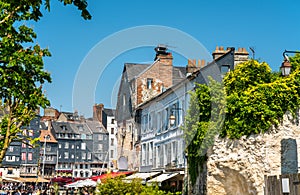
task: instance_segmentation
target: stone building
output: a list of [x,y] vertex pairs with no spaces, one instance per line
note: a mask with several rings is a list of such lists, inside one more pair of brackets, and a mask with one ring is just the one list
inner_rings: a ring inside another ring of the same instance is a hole
[[138,170],[140,165],[139,159],[140,147],[140,128],[135,124],[136,107],[146,101],[159,94],[176,83],[185,78],[185,67],[173,67],[173,58],[172,53],[168,52],[166,46],[160,45],[155,48],[156,54],[153,64],[140,64],[126,63],[123,70],[121,82],[119,90],[116,111],[116,118],[118,129],[118,168],[122,170]]
[[117,124],[115,120],[115,110],[113,109],[103,108],[102,115],[102,123],[104,127],[105,127],[109,134],[109,157],[108,156],[109,162],[109,168],[112,169],[117,169]]

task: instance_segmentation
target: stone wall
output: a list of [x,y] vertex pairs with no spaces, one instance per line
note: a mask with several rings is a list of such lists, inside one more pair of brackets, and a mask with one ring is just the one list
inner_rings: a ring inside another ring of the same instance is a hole
[[267,133],[243,137],[237,140],[231,140],[224,138],[216,138],[214,146],[208,151],[207,172],[207,181],[206,186],[207,194],[212,195],[221,195],[228,194],[232,195],[237,194],[249,195],[256,194],[260,195],[264,194],[264,175],[279,175],[283,173],[293,173],[297,172],[299,165],[297,151],[300,151],[300,128],[290,115],[285,115],[282,123],[279,127],[270,129]]

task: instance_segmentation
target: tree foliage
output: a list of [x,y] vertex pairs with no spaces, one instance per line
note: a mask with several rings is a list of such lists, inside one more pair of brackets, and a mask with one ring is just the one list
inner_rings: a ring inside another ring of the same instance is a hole
[[277,72],[272,72],[268,64],[264,62],[260,63],[258,61],[252,60],[239,64],[234,70],[226,74],[223,80],[223,85],[211,80],[209,85],[199,84],[195,91],[191,93],[190,106],[185,120],[185,124],[183,128],[187,145],[188,154],[189,172],[192,183],[194,183],[199,173],[200,169],[206,160],[206,151],[208,147],[212,145],[215,136],[218,134],[222,137],[227,137],[231,139],[237,139],[243,136],[248,136],[252,134],[264,133],[273,125],[278,125],[287,111],[295,113],[300,104],[300,55],[296,55],[295,57],[290,59],[293,67],[293,70],[290,76],[283,77]]
[[118,177],[116,178],[109,178],[105,179],[102,183],[97,186],[96,190],[96,194],[101,195],[103,194],[118,195],[122,194],[127,195],[172,195],[173,193],[160,190],[159,189],[157,185],[150,186],[144,185],[142,184],[140,179],[134,179],[130,182],[124,182],[122,177]]
[[[0,96],[1,108],[2,112],[0,128],[1,137],[0,142],[0,161],[2,161],[10,142],[22,139],[18,136],[22,126],[27,125],[35,117],[36,111],[39,107],[47,107],[50,103],[42,91],[42,85],[46,82],[51,82],[50,74],[44,70],[44,65],[43,58],[51,55],[48,49],[44,49],[35,43],[36,34],[32,28],[26,25],[26,21],[37,21],[41,19],[42,15],[41,10],[41,5],[50,10],[50,0],[0,0],[0,6],[1,10],[0,15]],[[92,18],[86,8],[87,6],[86,0],[58,0],[66,4],[73,4],[80,10],[84,20]]]

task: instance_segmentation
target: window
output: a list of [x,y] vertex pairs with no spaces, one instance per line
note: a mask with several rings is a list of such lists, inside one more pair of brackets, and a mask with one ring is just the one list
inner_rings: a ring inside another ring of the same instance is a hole
[[157,113],[157,133],[160,133],[162,128],[162,120],[163,122],[162,117],[162,112],[161,111]]
[[88,152],[87,155],[87,159],[89,159],[90,160],[92,156],[91,152]]
[[147,89],[152,89],[153,79],[151,78],[147,78]]
[[66,126],[64,125],[61,126],[62,130],[66,131],[64,130],[66,130]]
[[149,161],[152,165],[153,151],[153,142],[150,142],[149,147]]
[[148,121],[148,114],[144,114],[146,115],[143,115],[142,120],[142,132],[145,133],[147,129]]
[[168,112],[168,108],[166,108],[163,112],[163,118],[162,116],[163,124],[163,130],[162,128],[163,131],[168,129],[168,119],[169,121]]
[[15,156],[6,156],[6,161],[12,161],[10,162],[15,161]]
[[65,149],[68,149],[69,147],[69,143],[67,142],[65,142]]
[[8,150],[9,152],[13,152],[14,147],[13,146],[9,146]]
[[98,140],[103,140],[103,135],[101,134],[98,135]]
[[26,160],[26,154],[27,153],[23,152],[21,154],[21,160],[24,161]]
[[71,158],[74,159],[74,154],[73,155],[72,153]]
[[98,144],[98,150],[101,151],[103,150],[103,144]]
[[46,150],[48,152],[52,151],[51,150],[51,146],[47,145]]
[[48,155],[47,157],[46,155],[46,161],[53,161],[53,156]]
[[152,113],[149,114],[148,125],[148,129],[151,130],[152,130]]
[[29,130],[28,132],[28,136],[33,136],[34,135],[33,130]]
[[114,150],[111,150],[110,153],[110,158],[114,158]]
[[86,159],[86,153],[84,151],[82,154],[82,158],[83,160]]
[[111,134],[114,134],[114,128],[111,128]]
[[115,119],[111,119],[111,124],[114,124],[115,123]]
[[64,154],[65,159],[68,159],[69,158],[69,154],[70,153],[66,152]]
[[26,148],[26,144],[24,143],[22,143],[22,148]]
[[78,129],[80,132],[83,131],[83,126],[78,126]]
[[143,144],[142,147],[142,165],[146,165],[146,144]]
[[230,65],[222,65],[221,68],[221,72],[223,75],[230,71]]
[[74,144],[72,144],[71,147],[73,150],[75,148]]
[[126,96],[127,95],[123,94],[123,106],[127,105],[126,104]]
[[23,130],[22,134],[25,136],[27,136],[27,130]]
[[31,161],[32,161],[32,153],[28,153],[28,160]]
[[111,146],[114,146],[114,138],[111,138]]
[[86,150],[86,143],[81,143],[81,148],[82,150]]
[[58,144],[58,148],[62,148],[62,144]]

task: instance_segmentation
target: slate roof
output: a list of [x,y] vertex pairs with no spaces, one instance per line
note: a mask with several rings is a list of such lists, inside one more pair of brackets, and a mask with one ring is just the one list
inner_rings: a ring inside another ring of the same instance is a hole
[[115,110],[113,109],[104,108],[103,111],[107,116],[115,116]]
[[86,120],[86,123],[90,130],[94,133],[108,133],[108,132],[103,125],[103,124],[98,121],[92,120]]
[[127,74],[127,78],[129,82],[142,72],[144,70],[150,66],[150,64],[141,64],[129,63],[125,63],[124,71],[123,72],[126,70]]
[[173,66],[173,85],[175,85],[181,81],[186,78],[186,67],[179,67],[175,66],[174,68]]
[[[127,78],[129,82],[141,73],[152,65],[153,64],[143,64],[129,63],[125,63],[125,65],[124,72],[126,69],[127,74]],[[177,84],[179,82],[183,79],[185,78],[186,72],[186,67],[173,66],[173,85]]]
[[[54,129],[55,133],[79,133],[75,131],[74,130],[70,125],[70,123],[66,122],[52,122],[52,128]],[[63,125],[66,128],[64,129],[63,130]]]
[[93,133],[92,132],[89,128],[86,123],[70,123],[71,128],[76,132],[79,134],[85,134],[89,135]]

